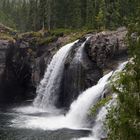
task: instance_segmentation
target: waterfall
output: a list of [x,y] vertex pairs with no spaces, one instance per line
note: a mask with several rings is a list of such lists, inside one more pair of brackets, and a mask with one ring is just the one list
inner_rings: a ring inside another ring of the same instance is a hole
[[65,60],[68,54],[71,49],[71,48],[77,41],[74,42],[69,44],[68,44],[62,47],[53,57],[49,65],[46,70],[44,77],[40,83],[40,84],[37,89],[37,96],[34,101],[33,104],[34,106],[40,108],[44,108],[45,110],[46,106],[48,108],[52,108],[54,105],[57,98],[57,96],[59,92],[60,85],[62,78],[63,71],[64,67]]
[[[100,79],[98,83],[85,91],[79,95],[79,97],[71,104],[70,109],[66,114],[61,113],[53,113],[51,112],[55,112],[55,103],[58,98],[59,93],[59,89],[61,85],[62,75],[64,71],[64,67],[66,59],[72,47],[77,41],[74,42],[69,44],[63,47],[53,56],[52,60],[46,70],[44,77],[41,82],[38,88],[37,89],[37,96],[34,101],[33,104],[35,106],[29,107],[21,108],[17,110],[18,112],[22,112],[23,114],[12,120],[12,127],[17,127],[24,128],[49,130],[55,130],[64,128],[77,129],[84,129],[89,127],[89,123],[87,119],[87,116],[88,112],[92,106],[96,105],[99,100],[103,97],[104,91],[108,83],[111,76],[116,74],[118,72],[122,71],[127,63],[127,62],[121,64],[116,71],[113,72],[113,71],[107,74]],[[89,139],[96,140],[100,140],[101,137],[105,135],[104,131],[103,130],[103,123],[106,117],[107,111],[106,107],[110,106],[112,101],[110,101],[107,105],[103,106],[99,111],[96,117],[94,125],[92,131],[92,135],[87,138]],[[76,53],[74,59],[72,60],[75,65],[77,65],[84,58],[83,54],[82,54],[85,42],[84,41]],[[50,109],[51,113],[50,112],[46,115],[47,114],[40,116],[32,116],[33,112],[38,113],[43,113],[43,115],[46,111],[45,108]],[[29,115],[26,114],[31,114]]]
[[[114,73],[112,72],[111,72],[102,77],[96,85],[88,89],[81,94],[71,105],[70,109],[66,115],[62,114],[52,114],[49,116],[33,116],[33,117],[29,115],[30,116],[24,115],[19,117],[19,116],[13,120],[12,121],[12,127],[26,128],[31,129],[36,129],[51,130],[55,130],[64,128],[77,129],[83,129],[87,128],[87,114],[91,106],[95,105],[98,101],[100,99],[101,99],[105,89],[106,85],[109,81],[109,79],[111,76],[124,69],[124,68],[127,63],[127,62],[123,63],[122,63]],[[102,128],[105,117],[107,113],[106,108],[106,106],[105,106],[101,108],[96,118],[93,128],[92,136],[89,136],[88,139],[99,140],[99,137],[101,137],[103,133],[104,132]],[[21,108],[17,111],[19,112],[23,112],[23,114],[26,114],[25,111],[27,109],[28,113],[32,112],[33,108],[27,108],[28,107],[24,108]],[[39,110],[39,114],[40,112],[42,110]],[[35,108],[35,112],[37,111]],[[44,109],[42,112],[44,113]],[[83,139],[87,140],[85,138]],[[97,134],[98,132],[98,136]]]
[[72,139],[75,140],[101,140],[102,138],[106,138],[107,136],[106,131],[104,125],[105,120],[108,113],[108,109],[109,110],[111,106],[115,106],[116,104],[116,99],[117,95],[115,94],[114,94],[112,99],[102,107],[101,108],[98,113],[96,117],[94,125],[92,129],[92,134],[88,137],[76,139]]
[[107,136],[104,125],[105,120],[108,113],[108,109],[112,106],[115,105],[116,97],[116,95],[113,95],[113,99],[109,101],[109,102],[105,104],[106,105],[102,107],[99,111],[96,117],[94,127],[93,125],[92,134],[91,138],[92,136],[96,139],[94,140],[100,140],[102,138],[106,138]]
[[[77,100],[72,103],[70,109],[66,115],[61,114],[59,115],[54,115],[42,117],[33,117],[29,116],[28,118],[25,118],[25,116],[23,116],[14,120],[13,121],[14,125],[12,126],[17,127],[24,128],[37,129],[39,128],[45,130],[55,130],[64,128],[77,129],[83,129],[87,128],[87,114],[91,106],[96,104],[98,101],[102,96],[105,86],[108,82],[108,80],[111,76],[113,72],[110,72],[110,73],[106,75],[98,81],[97,85],[96,85],[88,89],[79,96]],[[21,124],[17,124],[20,122],[17,120],[24,120]]]
[[87,38],[84,42],[80,42],[78,45],[80,46],[72,50],[67,59],[66,65],[67,64],[68,64],[66,68],[65,69],[63,79],[62,87],[62,91],[59,97],[59,101],[61,101],[60,103],[61,107],[64,107],[69,108],[71,104],[74,100],[78,98],[79,94],[80,94],[84,91],[86,87],[85,82],[86,84],[85,80],[87,75],[85,74],[88,67],[89,68],[93,69],[93,65],[90,64],[93,62],[89,61],[91,62],[87,61],[90,60],[84,56],[87,55],[84,49],[85,48],[85,44],[89,37],[87,37]]
[[[112,100],[111,100],[102,107],[101,108],[98,113],[96,117],[95,122],[92,129],[92,134],[88,137],[78,139],[78,140],[101,140],[102,138],[106,138],[107,136],[104,126],[104,124],[106,117],[108,113],[108,109],[112,106],[115,106],[116,104],[116,99],[117,95],[115,94],[113,94],[113,96]],[[126,65],[128,62],[129,61],[125,62],[119,65],[118,69],[113,73],[113,76],[117,74],[124,69]],[[73,140],[77,140],[77,139],[73,139]]]
[[85,127],[86,125],[86,117],[89,110],[91,106],[96,104],[99,99],[102,95],[104,90],[105,85],[107,84],[108,80],[111,76],[113,72],[110,72],[110,73],[106,75],[102,78],[101,78],[97,84],[97,85],[94,86],[90,88],[85,91],[79,96],[77,100],[72,103],[70,110],[66,116],[66,117],[68,120],[70,122],[77,125],[77,127]]
[[88,41],[90,37],[87,37],[85,42],[83,43],[82,44],[80,48],[79,46],[79,49],[77,51],[73,60],[73,63],[78,64],[76,63],[82,62],[83,56],[83,51],[86,41]]

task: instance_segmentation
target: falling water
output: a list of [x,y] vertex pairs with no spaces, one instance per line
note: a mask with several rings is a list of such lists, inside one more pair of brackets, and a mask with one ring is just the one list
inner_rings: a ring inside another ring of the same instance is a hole
[[112,107],[110,106],[115,106],[116,104],[116,99],[117,95],[115,94],[111,97],[113,97],[111,100],[102,107],[101,108],[98,113],[96,117],[94,125],[92,129],[92,134],[88,137],[81,138],[77,139],[72,139],[75,140],[101,140],[102,138],[106,138],[107,136],[106,129],[105,131],[104,123],[106,119],[106,117],[108,113],[108,110]]
[[[91,106],[96,104],[101,97],[103,93],[106,83],[107,85],[108,80],[111,76],[113,72],[110,72],[110,73],[106,75],[98,81],[97,85],[96,85],[90,88],[81,94],[76,101],[73,102],[69,111],[66,115],[61,114],[61,115],[48,116],[42,117],[32,117],[30,116],[26,118],[27,117],[23,116],[13,120],[13,125],[11,125],[15,127],[26,128],[35,129],[39,128],[45,130],[55,130],[64,128],[79,129],[85,129],[87,126],[86,122],[88,110],[89,110]],[[22,124],[20,123],[18,122],[22,122]]]
[[[106,102],[105,106],[101,107],[101,108],[98,113],[96,117],[94,125],[92,129],[92,134],[88,137],[77,139],[72,139],[75,140],[101,140],[102,138],[106,138],[107,136],[104,126],[104,123],[106,119],[106,117],[108,113],[108,109],[110,109],[110,107],[116,105],[116,99],[117,95],[115,94],[113,94],[113,96],[112,100],[110,100],[107,104]],[[119,72],[123,70],[128,62],[129,61],[125,62],[119,65],[118,69],[112,74],[115,75],[119,73]]]
[[62,77],[64,67],[64,63],[69,51],[70,51],[71,48],[77,41],[74,42],[64,46],[55,54],[45,73],[44,77],[39,86],[37,89],[37,96],[34,101],[33,103],[34,105],[35,106],[39,108],[44,108],[45,110],[46,106],[48,108],[52,108],[54,105],[55,101],[56,101],[59,90],[60,84]]
[[72,103],[70,110],[67,115],[66,117],[69,121],[70,122],[77,125],[77,127],[85,127],[86,125],[86,119],[87,113],[91,106],[96,104],[99,99],[102,95],[104,90],[105,85],[107,84],[108,80],[111,76],[113,72],[110,72],[110,73],[106,75],[102,78],[101,78],[97,84],[97,85],[94,86],[88,89],[79,96],[77,100]]

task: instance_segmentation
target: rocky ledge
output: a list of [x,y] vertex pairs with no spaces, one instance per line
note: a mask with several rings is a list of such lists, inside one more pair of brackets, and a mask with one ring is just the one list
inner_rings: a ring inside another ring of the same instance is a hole
[[[12,36],[13,40],[0,39],[0,69],[1,73],[0,84],[0,91],[1,97],[0,102],[3,103],[19,102],[34,99],[36,87],[39,83],[44,74],[47,65],[50,61],[52,57],[58,50],[61,47],[68,42],[70,38],[62,33],[57,34],[53,35],[46,31],[40,32],[35,33],[33,32],[17,35],[18,34]],[[65,63],[65,68],[63,78],[63,86],[61,89],[60,103],[59,101],[58,106],[68,106],[73,99],[77,97],[80,92],[93,85],[102,77],[103,73],[110,70],[114,68],[119,61],[127,57],[127,47],[125,44],[125,38],[127,31],[124,27],[116,31],[109,31],[97,33],[91,33],[82,37],[77,44],[75,44]],[[73,59],[77,50],[85,40],[85,36],[91,36],[84,46],[83,54],[84,58],[82,62],[78,64],[74,64]],[[72,79],[75,77],[69,74],[77,74],[76,70],[79,70],[81,74],[80,79]],[[78,86],[79,87],[75,89],[76,80],[79,80]],[[70,98],[64,102],[64,98]],[[77,68],[74,67],[77,65]],[[70,94],[73,92],[73,95]]]

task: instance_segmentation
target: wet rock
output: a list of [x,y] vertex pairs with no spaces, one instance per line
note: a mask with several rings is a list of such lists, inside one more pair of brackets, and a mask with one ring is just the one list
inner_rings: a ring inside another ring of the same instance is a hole
[[24,100],[26,100],[32,96],[31,93],[34,89],[34,88],[31,82],[31,77],[32,71],[30,65],[30,57],[24,48],[18,48],[13,42],[9,44],[6,52],[5,67],[1,77],[0,86],[0,94],[1,98],[0,99],[0,103],[6,104],[11,102],[13,103],[20,102]]
[[[58,106],[63,107],[69,107],[72,101],[74,101],[79,95],[81,93],[86,89],[96,84],[101,77],[102,77],[104,72],[112,70],[116,68],[119,61],[123,59],[123,57],[127,57],[127,47],[125,43],[124,39],[128,31],[123,29],[118,31],[112,32],[103,32],[96,34],[92,35],[88,41],[86,41],[85,46],[81,50],[80,54],[76,55],[81,47],[81,45],[85,40],[85,38],[81,38],[78,43],[77,43],[73,46],[71,51],[69,54],[65,63],[65,68],[62,83],[61,92],[59,96],[59,102]],[[110,94],[110,90],[109,88],[105,90],[104,96],[108,96]],[[79,58],[76,57],[78,56]]]
[[9,43],[9,41],[5,40],[0,40],[0,75],[1,75],[5,67],[5,65],[6,53]]
[[127,32],[127,30],[125,29],[116,31],[108,32],[103,32],[93,35],[86,44],[85,49],[86,47],[86,51],[90,59],[95,63],[96,63],[99,68],[103,69],[107,67],[110,62],[116,59],[121,57],[122,58],[123,56],[127,56],[127,47],[124,40],[126,36]]
[[[38,40],[42,39],[42,33],[36,33],[32,32],[30,33],[26,33],[17,37],[15,37],[15,41],[11,42],[7,40],[0,40],[0,71],[1,75],[0,80],[0,103],[4,104],[11,103],[19,103],[23,101],[35,99],[34,98],[36,95],[36,88],[40,82],[44,75],[46,67],[50,63],[51,59],[53,56],[66,40],[61,37],[59,38],[57,37],[55,38],[49,42],[44,42],[46,43],[41,44]],[[50,33],[49,33],[45,36],[50,35]]]

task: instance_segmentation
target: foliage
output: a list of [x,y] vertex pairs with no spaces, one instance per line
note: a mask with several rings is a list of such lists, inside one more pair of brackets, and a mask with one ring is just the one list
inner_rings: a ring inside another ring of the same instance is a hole
[[134,20],[138,10],[139,0],[131,1],[133,0],[114,0],[116,1],[108,0],[0,0],[0,22],[11,27],[13,27],[21,31],[21,32],[30,31],[35,31],[40,30],[45,28],[49,30],[59,29],[80,29],[86,27],[84,28],[91,29],[104,29],[106,28],[113,29],[120,26],[125,25],[127,26],[130,22],[130,21]]
[[106,96],[108,97],[104,98],[97,102],[97,104],[93,106],[90,110],[90,115],[95,116],[98,110],[102,107],[112,99],[112,96]]
[[13,41],[14,40],[12,36],[2,33],[0,35],[0,39],[5,40]]
[[128,36],[129,48],[129,54],[131,58],[130,62],[126,65],[125,71],[121,72],[116,80],[113,84],[113,87],[114,91],[118,93],[117,106],[112,108],[108,115],[108,130],[109,128],[108,139],[111,140],[138,140],[140,137],[140,31],[139,33],[140,26],[140,22],[138,21],[134,24],[135,23],[130,24],[129,32]]

